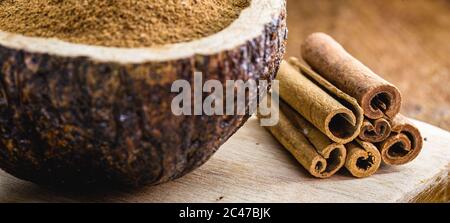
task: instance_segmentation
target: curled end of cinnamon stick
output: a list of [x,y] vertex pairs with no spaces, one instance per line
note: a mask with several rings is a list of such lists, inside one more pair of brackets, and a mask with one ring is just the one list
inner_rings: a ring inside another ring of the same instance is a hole
[[401,101],[402,101],[400,92],[398,88],[390,84],[387,83],[374,88],[373,88],[366,93],[362,98],[360,102],[366,116],[372,119],[379,119],[385,116],[389,118],[393,118],[399,113],[401,106]]
[[[312,122],[321,124],[320,128],[332,141],[345,144],[354,140],[358,136],[363,118],[362,110],[355,99],[338,89],[325,79],[305,65],[300,62],[297,58],[291,57],[287,63],[298,69],[299,75],[303,75],[309,80],[322,90],[328,94],[328,96],[341,103],[342,107],[341,109],[334,109],[328,112],[323,122],[314,122],[314,119],[312,121]],[[312,115],[310,118],[315,118]]]
[[314,177],[321,178],[328,178],[334,175],[337,171],[341,169],[345,163],[346,157],[346,152],[345,147],[341,144],[331,144],[324,150],[322,152],[321,156],[316,157],[312,163],[311,167],[307,169]]
[[359,137],[362,141],[370,142],[372,143],[376,143],[381,142],[385,140],[390,136],[391,130],[391,126],[389,122],[386,119],[382,118],[383,119],[371,120],[364,120]]
[[344,144],[349,142],[353,140],[357,136],[358,127],[356,124],[356,118],[354,114],[348,110],[337,110],[329,114],[324,123],[324,128],[326,132],[330,139],[336,142]]
[[357,140],[346,145],[347,149],[347,156],[345,165],[349,172],[354,176],[360,178],[367,177],[372,175],[379,169],[381,162],[381,156],[377,148],[373,144]]
[[390,137],[379,145],[379,146],[383,161],[387,164],[392,165],[402,165],[410,162],[416,158],[419,154],[422,149],[423,145],[423,139],[419,130],[413,125],[404,117],[401,115],[397,115],[394,119],[392,123],[394,125],[392,129],[393,133]]

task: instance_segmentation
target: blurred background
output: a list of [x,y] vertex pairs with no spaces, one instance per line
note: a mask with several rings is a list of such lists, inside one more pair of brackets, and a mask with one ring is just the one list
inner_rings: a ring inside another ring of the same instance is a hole
[[450,0],[303,0],[288,0],[288,15],[289,37],[287,53],[286,57],[293,56],[300,57],[300,46],[305,37],[310,33],[319,31],[327,33],[332,36],[346,48],[350,53],[369,67],[376,73],[400,88],[403,98],[402,113],[410,117],[422,120],[450,131]]

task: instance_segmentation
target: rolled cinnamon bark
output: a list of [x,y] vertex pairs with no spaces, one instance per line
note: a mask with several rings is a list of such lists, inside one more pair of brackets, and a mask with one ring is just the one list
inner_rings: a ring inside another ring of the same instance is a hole
[[392,120],[392,132],[390,136],[384,141],[378,144],[377,145],[380,151],[383,160],[386,164],[393,165],[401,165],[410,162],[416,158],[419,154],[422,149],[423,143],[423,139],[420,132],[407,118],[400,114]]
[[376,147],[372,143],[365,142],[358,140],[352,142],[345,145],[347,150],[347,156],[345,165],[348,171],[354,176],[360,178],[367,177],[372,175],[379,169],[381,162],[381,157],[380,153]]
[[392,118],[399,113],[401,105],[401,96],[399,90],[394,86],[377,75],[371,70],[349,54],[342,46],[329,36],[323,33],[314,33],[307,37],[302,46],[302,57],[313,69],[338,88],[356,99],[361,106],[366,116],[371,119],[378,119],[385,116]]
[[361,131],[359,135],[359,138],[363,141],[374,143],[381,142],[388,138],[390,135],[391,131],[391,127],[390,122],[383,118],[380,119],[374,120],[365,119],[361,128]]
[[358,136],[363,119],[363,115],[362,110],[354,99],[349,96],[335,87],[333,85],[305,66],[300,64],[294,57],[290,62],[283,61],[277,76],[280,88],[280,97],[299,113],[308,121],[333,141],[339,143],[344,144],[352,141]]
[[[280,101],[279,120],[278,124],[274,126],[265,126],[272,134],[296,159],[312,176],[319,178],[327,178],[335,174],[345,163],[346,152],[345,148],[342,144],[334,143],[327,137],[304,119],[284,102]],[[261,119],[262,117],[259,112],[258,115]]]
[[325,135],[284,102],[280,100],[280,111],[293,123],[296,128],[300,130],[303,134],[313,146],[319,155],[326,159],[325,171],[320,172],[321,178],[326,178],[331,176],[335,174],[338,170],[342,168],[345,162],[346,152],[345,148],[343,144],[336,143],[331,140]]

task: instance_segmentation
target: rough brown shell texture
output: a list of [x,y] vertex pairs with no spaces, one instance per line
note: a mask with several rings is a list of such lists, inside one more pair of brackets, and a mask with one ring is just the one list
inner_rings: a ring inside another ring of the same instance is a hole
[[171,86],[174,80],[183,79],[193,82],[193,71],[203,71],[204,78],[222,80],[236,80],[263,79],[272,80],[275,76],[284,53],[287,36],[286,12],[284,11],[267,25],[261,35],[233,49],[213,55],[198,55],[194,57],[164,62],[150,62],[142,64],[121,64],[114,62],[97,62],[85,57],[63,57],[8,48],[0,45],[0,167],[14,176],[41,184],[63,186],[109,184],[129,186],[152,185],[162,183],[184,175],[206,162],[223,143],[244,124],[251,114],[240,116],[176,116],[172,114],[170,104],[176,93],[171,93]]

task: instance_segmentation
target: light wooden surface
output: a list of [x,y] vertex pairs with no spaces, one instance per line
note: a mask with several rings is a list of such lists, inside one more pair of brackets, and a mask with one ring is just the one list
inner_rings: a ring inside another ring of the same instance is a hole
[[181,202],[397,202],[420,201],[441,201],[448,198],[449,189],[450,151],[450,133],[422,122],[416,122],[426,140],[423,150],[419,157],[408,165],[395,167],[383,166],[378,173],[367,179],[355,179],[343,170],[330,179],[322,180],[311,178],[307,173],[274,139],[264,128],[260,127],[256,118],[253,118],[224,145],[220,149],[211,160],[199,169],[180,179],[160,186],[148,187],[135,191],[125,191],[85,193],[81,192],[77,194],[71,193],[55,192],[15,178],[0,171],[0,202]]

